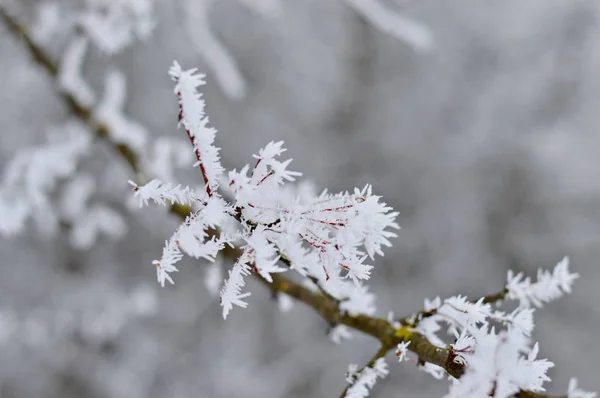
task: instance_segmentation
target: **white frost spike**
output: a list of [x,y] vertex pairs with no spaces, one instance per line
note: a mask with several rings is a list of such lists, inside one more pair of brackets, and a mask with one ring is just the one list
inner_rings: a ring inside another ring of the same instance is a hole
[[415,50],[422,51],[429,51],[433,46],[433,36],[430,30],[426,27],[386,8],[379,0],[345,0],[351,7],[377,28],[386,33],[411,45]]
[[220,302],[223,309],[223,318],[226,319],[234,304],[242,308],[247,308],[248,303],[242,300],[252,295],[250,292],[245,293],[241,293],[241,289],[245,286],[244,276],[250,275],[250,266],[245,262],[245,253],[240,258],[229,272],[229,277],[224,284],[220,294]]
[[345,379],[349,384],[353,383],[355,379],[358,375],[358,372],[359,368],[357,364],[352,363],[348,365],[348,370],[347,370]]
[[286,269],[277,266],[279,259],[276,247],[268,241],[263,227],[258,227],[250,236],[245,238],[247,244],[246,248],[250,259],[254,262],[257,272],[267,281],[271,283],[273,280],[270,274],[273,273],[280,273],[286,271]]
[[398,344],[396,351],[396,356],[398,357],[398,361],[401,362],[407,359],[408,347],[409,346],[411,342],[407,342],[402,342]]
[[530,336],[534,328],[534,321],[533,317],[534,309],[532,308],[521,308],[515,310],[509,315],[506,318],[513,328],[514,327],[518,328],[525,336]]
[[418,367],[420,368],[421,370],[429,374],[433,377],[438,380],[440,380],[444,378],[446,374],[446,371],[441,367],[428,362]]
[[351,329],[344,325],[337,325],[331,329],[329,333],[329,337],[331,341],[338,345],[344,340],[350,339],[354,338],[352,334]]
[[207,188],[207,193],[213,192],[217,190],[220,177],[224,170],[220,162],[219,148],[213,145],[216,133],[216,129],[208,127],[208,118],[205,114],[205,103],[201,95],[197,90],[198,87],[205,84],[203,79],[204,75],[196,74],[196,69],[192,69],[184,71],[178,63],[175,61],[169,71],[169,75],[176,82],[174,92],[178,95],[180,110],[179,117],[180,123],[185,129],[192,143],[198,161],[196,165],[200,166]]
[[540,307],[549,302],[561,297],[565,294],[571,293],[571,288],[574,282],[579,276],[579,274],[569,272],[569,257],[564,257],[555,267],[552,272],[546,270],[538,269],[537,282],[532,282],[529,277],[523,279],[524,273],[513,275],[512,271],[508,271],[507,284],[508,293],[507,297],[514,300],[518,300],[521,307],[529,307],[533,306]]
[[279,156],[283,153],[287,151],[287,149],[283,147],[284,141],[279,141],[277,142],[271,141],[264,147],[260,149],[258,155],[254,154],[252,156],[260,161],[269,161]]
[[536,391],[546,391],[543,387],[543,383],[551,380],[547,375],[547,370],[555,365],[546,359],[537,359],[539,352],[539,345],[537,342],[525,359],[525,357],[520,358],[520,363],[523,369],[523,374],[526,374],[527,380],[523,381],[520,386],[522,389]]
[[134,193],[134,197],[138,199],[139,205],[140,207],[147,206],[149,201],[151,200],[160,205],[164,205],[168,202],[186,205],[198,200],[198,198],[194,191],[187,187],[183,188],[179,185],[175,186],[169,183],[164,184],[160,180],[155,179],[143,186],[139,186],[134,182],[130,180],[128,182],[133,187]]
[[569,382],[567,396],[567,398],[594,398],[598,395],[597,394],[596,392],[588,392],[578,388],[578,382],[576,378],[571,378]]
[[394,221],[400,213],[391,211],[393,209],[385,204],[379,202],[380,197],[371,195],[371,186],[369,185],[363,191],[363,196],[366,192],[366,196],[363,201],[357,204],[357,208],[358,214],[354,221],[361,224],[362,233],[364,237],[364,247],[372,260],[376,254],[383,256],[382,246],[391,247],[392,245],[389,239],[397,237],[396,233],[389,231],[389,229],[400,229],[400,226]]
[[348,374],[354,374],[355,381],[348,389],[345,396],[347,398],[363,398],[368,396],[371,390],[372,390],[378,379],[384,378],[389,372],[387,364],[383,358],[378,358],[372,367],[365,367],[360,373],[356,373],[356,368],[354,364],[349,366]]
[[435,299],[431,300],[430,300],[426,298],[424,300],[424,311],[428,312],[433,310],[437,310],[442,304],[441,298],[438,295]]
[[165,242],[165,246],[163,250],[162,256],[160,260],[154,260],[153,263],[156,267],[157,271],[157,279],[163,288],[166,280],[168,280],[172,285],[174,282],[169,274],[169,273],[174,272],[178,272],[178,269],[174,265],[182,259],[182,255],[176,244],[177,243],[172,240]]
[[265,147],[260,150],[258,155],[253,155],[254,158],[258,159],[252,174],[251,183],[264,189],[273,188],[283,185],[285,181],[295,181],[296,177],[301,176],[302,173],[286,169],[293,159],[288,159],[282,162],[275,159],[287,150],[283,146],[283,141],[278,142],[269,142]]

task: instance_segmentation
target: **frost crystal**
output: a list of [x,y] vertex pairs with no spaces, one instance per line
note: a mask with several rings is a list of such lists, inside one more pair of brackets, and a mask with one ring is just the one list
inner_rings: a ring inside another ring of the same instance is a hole
[[532,306],[540,307],[549,302],[561,297],[565,294],[571,293],[571,288],[574,282],[580,275],[576,273],[570,273],[569,268],[569,257],[564,257],[555,267],[552,272],[543,269],[538,270],[537,281],[533,283],[529,277],[523,279],[525,274],[521,273],[515,275],[509,269],[507,281],[508,298],[519,301],[520,307],[528,307]]
[[139,205],[140,207],[147,206],[149,201],[151,200],[160,205],[165,205],[168,201],[171,204],[176,204],[188,205],[198,200],[198,197],[193,190],[188,187],[183,188],[179,185],[175,186],[169,183],[165,184],[158,180],[155,179],[141,187],[132,181],[130,179],[129,184],[134,188],[134,197],[138,199]]
[[351,330],[347,326],[343,325],[337,325],[330,330],[329,334],[329,338],[336,344],[340,344],[344,340],[351,339],[353,336]]
[[205,103],[201,95],[197,90],[198,87],[205,84],[203,75],[196,74],[196,69],[192,69],[184,71],[178,63],[175,61],[169,72],[169,74],[176,84],[174,90],[178,97],[180,110],[179,117],[179,122],[184,128],[191,142],[198,161],[195,165],[200,167],[209,195],[218,188],[218,184],[219,178],[223,171],[220,161],[219,153],[220,149],[214,146],[214,142],[216,129],[208,127],[208,119],[204,113]]
[[163,253],[160,261],[154,260],[153,263],[156,267],[157,273],[157,279],[160,284],[164,287],[165,281],[169,281],[172,285],[174,282],[169,274],[173,272],[178,272],[178,269],[173,265],[182,259],[182,255],[176,245],[174,241],[167,241],[163,250]]
[[[334,299],[339,312],[351,316],[375,314],[374,296],[366,284],[374,267],[368,263],[390,246],[399,226],[395,220],[399,214],[374,194],[370,185],[348,192],[318,194],[302,185],[290,185],[302,174],[290,169],[291,159],[280,159],[286,152],[282,142],[270,142],[254,155],[254,164],[224,173],[219,154],[220,149],[214,145],[216,130],[208,126],[204,102],[197,90],[205,82],[195,69],[184,70],[175,62],[168,73],[174,81],[180,109],[179,122],[191,142],[204,186],[200,195],[190,188],[154,180],[142,187],[132,183],[134,194],[143,206],[151,200],[159,204],[175,203],[193,205],[194,210],[166,242],[161,259],[155,261],[159,283],[173,282],[170,273],[178,271],[175,265],[185,253],[193,257],[214,261],[226,245],[237,251],[237,260],[219,291],[223,317],[227,318],[234,306],[246,308],[251,293],[244,291],[247,276],[253,274],[267,283],[275,283],[279,272],[296,272],[302,279],[302,284],[315,293]],[[538,358],[539,346],[531,340],[534,324],[532,304],[538,306],[569,292],[577,274],[570,273],[566,257],[550,272],[540,270],[535,284],[521,274],[509,273],[507,285],[500,295],[491,296],[519,300],[520,306],[511,312],[503,312],[489,302],[490,297],[472,301],[461,295],[424,301],[424,311],[407,318],[407,325],[403,326],[389,314],[389,325],[395,328],[406,327],[409,333],[419,332],[433,344],[445,349],[453,363],[464,367],[464,375],[453,383],[446,398],[473,396],[507,398],[523,391],[542,392],[553,362]],[[384,359],[380,358],[360,371],[353,364],[349,367],[346,397],[367,397],[376,381],[389,373]],[[439,379],[448,377],[445,369],[432,363],[420,363],[418,367]],[[351,336],[347,325],[335,325],[329,336],[336,343]],[[397,345],[396,351],[399,361],[404,361],[416,342],[409,339]],[[569,387],[570,395],[576,398],[592,398],[573,384]],[[214,291],[217,272],[210,271],[206,284]],[[279,299],[284,310],[288,299],[283,288]],[[453,342],[446,342],[442,330],[455,338]]]
[[363,398],[368,396],[371,390],[372,390],[378,379],[383,379],[389,372],[387,364],[383,358],[378,358],[372,367],[365,367],[361,372],[357,373],[355,365],[350,365],[348,371],[349,377],[355,379],[352,385],[348,389],[345,396],[347,398]]
[[397,345],[396,352],[396,356],[398,357],[398,361],[401,362],[407,359],[408,346],[410,345],[410,341],[408,342],[403,342]]
[[221,304],[223,307],[223,317],[225,320],[234,304],[242,308],[246,308],[248,304],[243,300],[251,295],[250,291],[246,293],[241,293],[241,289],[245,286],[244,276],[250,275],[250,265],[244,261],[247,259],[244,255],[236,263],[231,271],[229,271],[229,277],[224,284],[220,294],[221,300]]
[[[253,272],[268,282],[272,282],[274,273],[295,271],[315,284],[317,288],[340,300],[340,309],[350,314],[372,314],[375,310],[373,295],[364,283],[370,276],[373,266],[366,261],[383,254],[383,248],[391,245],[390,239],[397,236],[392,230],[400,228],[394,219],[399,215],[372,193],[372,186],[336,194],[323,193],[318,196],[301,184],[295,192],[288,184],[295,181],[302,174],[289,168],[292,159],[283,160],[279,158],[286,152],[282,142],[270,142],[253,156],[255,160],[254,166],[247,165],[239,171],[233,170],[228,173],[227,190],[231,200],[227,201],[219,194],[224,170],[220,162],[219,149],[214,145],[216,130],[208,126],[204,101],[196,88],[204,84],[203,75],[197,74],[195,69],[184,70],[176,61],[169,71],[180,108],[179,121],[190,141],[197,160],[196,164],[205,183],[204,190],[200,195],[190,188],[154,180],[141,187],[130,181],[140,205],[145,205],[151,200],[159,204],[194,204],[196,211],[188,217],[167,242],[161,259],[156,261],[160,282],[172,281],[169,273],[176,270],[175,265],[184,253],[196,258],[204,257],[212,262],[225,245],[237,247],[243,252],[220,292],[224,318],[234,306],[246,307],[247,293],[241,293],[245,276]],[[217,230],[229,231],[217,237],[212,233]],[[232,221],[238,225],[238,230],[232,231]],[[347,334],[340,330],[339,338]]]

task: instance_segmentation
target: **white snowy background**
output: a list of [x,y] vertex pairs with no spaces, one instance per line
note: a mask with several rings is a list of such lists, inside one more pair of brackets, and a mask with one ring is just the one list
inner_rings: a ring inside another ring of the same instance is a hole
[[[297,169],[318,185],[336,191],[370,183],[400,213],[400,235],[374,270],[372,282],[381,316],[391,309],[401,316],[421,309],[424,298],[463,293],[473,297],[499,290],[509,269],[534,274],[538,267],[550,267],[569,254],[573,271],[581,274],[573,294],[538,311],[535,338],[540,341],[541,356],[553,360],[551,392],[564,392],[572,375],[587,389],[598,389],[600,312],[600,2],[589,0],[386,0],[385,5],[430,29],[434,42],[430,51],[422,51],[371,26],[342,0],[283,0],[278,13],[260,15],[235,0],[215,0],[209,15],[210,27],[235,59],[246,84],[243,100],[226,95],[195,48],[184,25],[181,1],[157,1],[157,28],[152,37],[111,58],[93,51],[85,64],[85,76],[99,92],[107,65],[116,65],[127,75],[127,112],[157,136],[184,134],[176,129],[176,105],[167,71],[174,58],[187,68],[197,66],[209,75],[204,90],[209,115],[227,168],[243,166],[266,141],[284,139]],[[205,397],[338,397],[345,385],[344,376],[348,363],[364,363],[378,347],[375,340],[359,336],[338,346],[329,342],[323,320],[301,304],[282,314],[266,289],[251,280],[250,308],[233,312],[224,322],[218,303],[204,287],[205,264],[186,259],[174,285],[160,289],[151,263],[178,222],[154,208],[132,213],[123,203],[130,174],[112,153],[101,146],[82,166],[96,176],[100,197],[126,214],[129,232],[116,243],[102,239],[89,251],[71,249],[65,237],[44,240],[32,227],[27,235],[0,240],[0,396],[4,398]],[[46,73],[31,61],[23,46],[0,25],[0,168],[4,166],[17,148],[42,142],[49,126],[69,117]],[[377,385],[372,397],[441,397],[448,383],[436,381],[410,364],[390,362],[392,375]],[[26,21],[34,19],[36,1],[18,1]],[[182,182],[201,181],[191,169],[179,175]]]

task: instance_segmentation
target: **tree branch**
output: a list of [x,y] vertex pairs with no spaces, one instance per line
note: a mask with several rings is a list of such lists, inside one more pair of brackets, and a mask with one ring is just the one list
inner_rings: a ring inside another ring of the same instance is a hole
[[[373,358],[366,366],[373,363],[401,342],[410,342],[408,349],[416,354],[421,362],[428,362],[441,367],[450,375],[459,379],[465,372],[464,365],[454,363],[450,349],[435,346],[424,336],[406,325],[396,328],[385,319],[360,314],[352,315],[339,309],[338,303],[323,293],[314,292],[280,274],[272,274],[273,283],[269,283],[257,274],[257,278],[275,292],[284,293],[309,306],[331,325],[341,324],[376,338],[382,345]],[[61,97],[72,113],[91,129],[99,139],[109,144],[135,173],[142,174],[138,154],[126,145],[113,141],[108,127],[94,118],[92,110],[78,102],[75,97],[61,89],[57,89]],[[45,51],[35,43],[25,27],[0,6],[0,18],[14,36],[21,40],[34,60],[47,71],[51,78],[56,81],[59,69],[57,65]],[[521,398],[566,398],[566,396],[555,396],[526,391],[521,391],[517,396]],[[190,212],[190,207],[175,204],[169,210],[183,220]],[[235,261],[241,252],[237,249],[227,247],[222,251],[226,257]],[[504,298],[506,290],[486,297],[485,302],[494,302]],[[422,311],[418,313],[425,317],[428,312]],[[213,235],[219,232],[213,230]]]
[[[383,357],[394,347],[388,347],[382,344],[379,349],[373,356],[357,373],[362,372],[365,368],[373,366],[378,359]],[[356,381],[356,377],[351,384],[350,382],[346,387],[341,393],[339,398],[345,398],[348,391],[354,384]]]
[[[414,314],[409,315],[402,318],[398,318],[397,321],[406,326],[414,327],[422,320],[429,317],[433,316],[437,314],[437,309],[430,310],[422,310]],[[489,304],[504,300],[509,291],[505,287],[500,291],[496,293],[490,294],[480,298],[486,304],[491,303]]]

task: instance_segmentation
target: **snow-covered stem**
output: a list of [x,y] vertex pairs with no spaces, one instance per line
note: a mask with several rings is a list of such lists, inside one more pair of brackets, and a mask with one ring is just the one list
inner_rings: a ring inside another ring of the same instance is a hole
[[[337,325],[341,324],[369,335],[380,341],[382,345],[389,351],[403,341],[410,342],[409,350],[417,354],[422,361],[432,363],[443,368],[451,375],[458,378],[464,373],[464,366],[453,362],[449,349],[437,347],[430,342],[421,334],[406,327],[397,328],[385,319],[362,314],[352,315],[339,309],[338,304],[318,292],[314,292],[303,286],[279,274],[272,274],[273,282],[269,283],[265,279],[258,278],[270,288],[280,293],[284,293],[293,298],[311,307],[330,325]],[[229,256],[232,254],[230,250],[225,256]]]
[[[382,347],[376,354],[375,361],[402,342],[409,343],[408,349],[417,355],[420,363],[429,363],[441,367],[449,375],[459,379],[465,372],[465,364],[454,361],[455,355],[451,348],[438,347],[422,334],[407,326],[400,326],[385,319],[363,314],[352,314],[341,309],[339,302],[318,291],[313,291],[277,273],[270,274],[270,283],[257,273],[252,274],[275,292],[284,294],[313,308],[330,326],[343,325],[371,336],[378,340]],[[92,112],[67,93],[61,92],[61,96],[74,115],[91,128],[98,138],[108,143],[134,172],[143,175],[137,153],[128,146],[111,141],[108,127],[94,119]],[[14,35],[21,39],[36,62],[44,68],[53,79],[57,79],[58,69],[51,57],[33,41],[28,31],[0,6],[0,18]],[[519,391],[516,395],[523,398],[550,398],[567,397],[567,395],[555,396],[529,391]],[[183,220],[190,214],[190,207],[175,204],[170,208],[171,212]],[[241,256],[240,249],[226,246],[221,252],[224,257],[235,261]],[[503,298],[508,292],[503,292],[490,296],[490,301],[496,301]],[[208,233],[209,237],[219,232],[211,229]]]
[[[389,346],[382,345],[369,361],[359,370],[356,373],[357,375],[363,372],[366,368],[371,367],[375,364],[377,360],[384,357],[390,351],[392,347],[387,347]],[[356,381],[356,376],[351,377],[352,381],[342,392],[340,395],[340,398],[344,398],[347,396],[349,389],[353,386]]]
[[[360,331],[377,339],[381,344],[380,350],[375,354],[380,358],[402,342],[411,342],[407,349],[416,354],[421,362],[427,362],[438,366],[444,369],[448,375],[459,379],[465,372],[465,366],[454,361],[454,355],[451,349],[435,346],[423,335],[406,326],[398,328],[385,319],[363,315],[351,315],[340,310],[336,303],[319,293],[314,292],[297,283],[290,280],[279,274],[274,274],[272,284],[259,277],[261,281],[274,291],[283,293],[311,307],[330,325],[342,324],[352,329]],[[517,396],[521,398],[567,398],[567,395],[554,395],[525,391],[520,391]],[[234,250],[224,253],[228,257],[233,254]]]
[[218,180],[223,171],[220,163],[219,148],[213,146],[216,130],[207,126],[208,120],[204,112],[205,104],[201,94],[197,92],[197,87],[205,84],[203,75],[196,74],[194,69],[185,72],[176,61],[168,73],[176,83],[175,92],[178,98],[179,108],[178,121],[185,131],[191,142],[205,185],[207,195],[211,197],[218,186]]
[[[414,326],[420,321],[424,319],[432,316],[437,314],[437,309],[424,309],[416,313],[397,319],[397,323],[398,322],[403,325]],[[503,301],[506,297],[508,293],[508,288],[503,288],[503,289],[495,293],[484,296],[479,299],[485,304],[492,304],[497,303]]]

